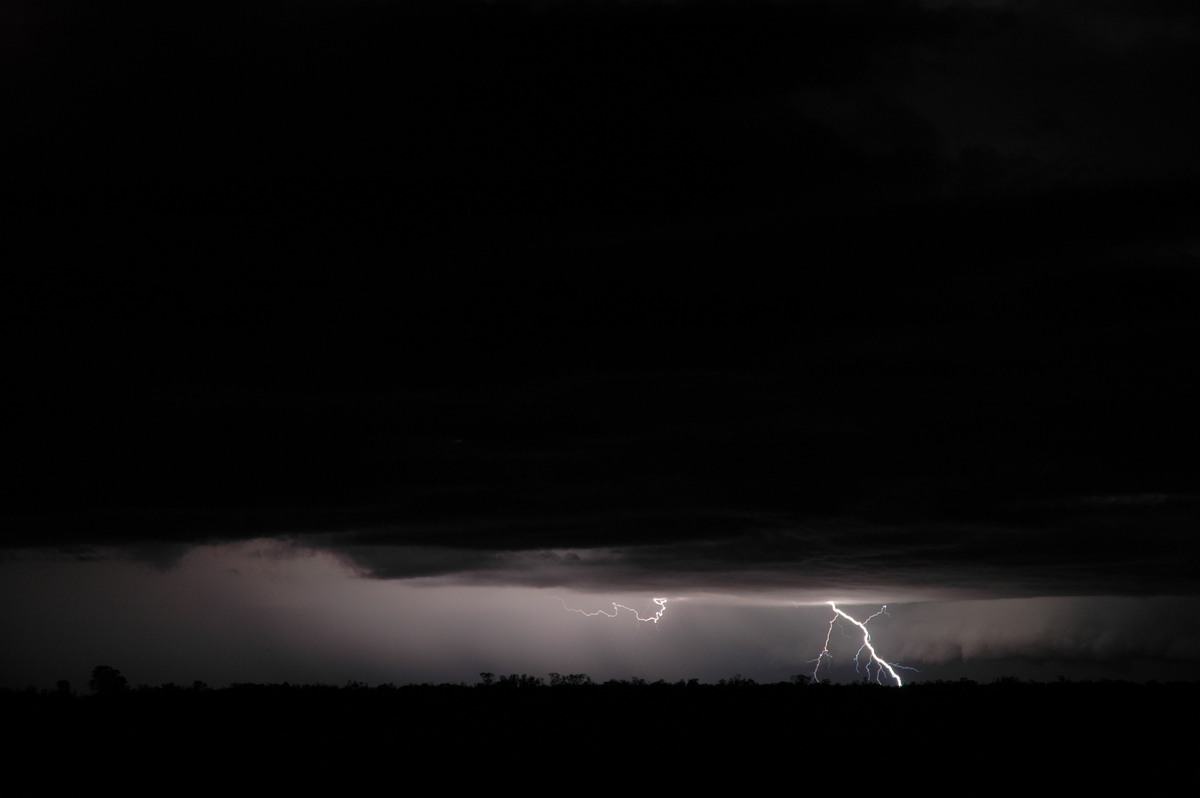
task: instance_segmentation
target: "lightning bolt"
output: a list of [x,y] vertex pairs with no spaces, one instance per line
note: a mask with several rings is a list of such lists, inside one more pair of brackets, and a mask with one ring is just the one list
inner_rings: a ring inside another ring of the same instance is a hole
[[614,602],[612,603],[613,609],[611,613],[602,609],[592,612],[570,607],[566,603],[563,599],[559,598],[565,610],[578,613],[590,617],[601,615],[611,618],[616,618],[621,609],[631,612],[638,621],[643,622],[657,623],[664,613],[668,597],[656,597],[651,600],[660,608],[653,614],[644,618],[636,609]]
[[[840,619],[844,619],[858,628],[862,634],[862,643],[854,655],[856,673],[864,671],[869,679],[872,674],[872,665],[874,665],[874,680],[883,685],[885,672],[897,686],[902,686],[902,680],[896,669],[917,671],[917,669],[884,660],[875,650],[867,624],[881,615],[888,615],[887,604],[861,622],[838,607],[835,602],[829,601],[834,613],[830,619],[823,649],[814,661],[813,680],[818,681],[818,672],[823,661],[832,659],[830,644],[834,628]],[[622,609],[632,614],[637,621],[657,624],[665,612],[668,597],[656,597],[651,599],[658,608],[656,612],[644,617],[633,607],[613,602],[611,612],[603,609],[592,611],[571,607],[562,598],[558,598],[565,610],[589,617],[602,616],[616,618]],[[862,663],[866,652],[866,663]]]
[[860,672],[860,663],[864,650],[869,655],[864,667],[866,674],[870,678],[872,662],[875,666],[875,681],[883,685],[883,675],[885,671],[898,687],[903,685],[902,681],[896,669],[917,671],[917,669],[888,662],[880,657],[872,644],[870,634],[867,628],[869,622],[880,615],[889,615],[886,605],[863,621],[859,621],[837,607],[835,602],[829,601],[834,613],[830,620],[823,650],[814,661],[813,680],[818,682],[818,671],[823,660],[832,658],[829,648],[833,629],[839,618],[843,618],[858,627],[862,633],[862,643],[854,657],[856,672]]

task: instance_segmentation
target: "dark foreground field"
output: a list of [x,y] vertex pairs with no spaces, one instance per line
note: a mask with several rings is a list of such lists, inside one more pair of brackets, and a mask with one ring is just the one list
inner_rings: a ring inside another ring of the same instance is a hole
[[585,788],[688,791],[715,787],[727,792],[830,789],[977,794],[995,789],[1121,787],[1152,793],[1197,786],[1190,764],[1194,738],[1186,729],[1200,697],[1198,684],[935,682],[895,689],[869,685],[758,684],[733,678],[716,685],[631,682],[548,686],[528,677],[510,677],[491,685],[345,686],[235,685],[225,689],[158,687],[82,696],[29,689],[0,693],[7,733],[7,778],[22,785],[14,794],[48,794],[73,786],[156,794],[182,784],[191,789],[246,789],[445,790],[514,788],[537,794],[572,792]]

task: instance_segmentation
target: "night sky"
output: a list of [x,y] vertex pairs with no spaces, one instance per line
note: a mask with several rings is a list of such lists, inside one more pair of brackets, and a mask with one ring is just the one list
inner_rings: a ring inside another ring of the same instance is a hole
[[[0,686],[84,684],[93,665],[115,665],[133,682],[474,682],[480,673],[588,673],[594,678],[783,680],[814,671],[835,602],[870,623],[880,655],[920,669],[906,679],[1196,679],[1200,660],[1200,102],[1200,11],[1174,0],[774,0],[495,0],[256,0],[235,4],[9,0],[0,11],[0,87],[9,118],[0,134],[0,227],[4,244],[0,523]],[[822,678],[855,681],[853,628],[836,626]],[[578,615],[624,604],[647,616],[667,597],[660,622]]]

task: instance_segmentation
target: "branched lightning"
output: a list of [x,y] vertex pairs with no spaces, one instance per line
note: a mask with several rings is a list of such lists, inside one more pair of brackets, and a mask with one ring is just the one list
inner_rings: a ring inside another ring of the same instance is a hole
[[[810,661],[814,663],[812,675],[813,681],[819,681],[818,676],[822,662],[833,659],[830,647],[834,629],[840,618],[851,623],[862,632],[861,644],[854,655],[856,673],[865,673],[868,679],[873,678],[876,683],[884,685],[884,674],[898,686],[902,686],[903,682],[897,670],[917,671],[917,669],[884,660],[875,649],[867,625],[881,615],[888,615],[887,604],[861,622],[838,607],[834,601],[827,604],[834,610],[829,622],[823,648],[818,657]],[[652,600],[658,608],[652,615],[644,616],[635,608],[613,601],[611,611],[603,609],[591,611],[569,606],[562,598],[558,598],[565,610],[589,617],[602,616],[615,619],[623,609],[632,614],[637,621],[645,623],[657,623],[664,615],[668,598],[655,596]]]
[[657,597],[652,599],[659,609],[653,614],[644,618],[636,609],[614,602],[611,614],[603,609],[592,612],[570,607],[566,603],[563,599],[559,598],[565,609],[571,612],[575,612],[590,617],[601,615],[611,618],[616,618],[620,610],[630,611],[639,622],[646,622],[657,623],[664,613],[668,597]]
[[813,680],[817,682],[819,669],[823,660],[832,658],[829,648],[834,626],[841,617],[858,627],[862,633],[862,643],[854,657],[856,672],[860,672],[860,666],[864,650],[869,654],[863,669],[870,678],[872,662],[875,666],[875,681],[883,685],[883,675],[885,671],[897,686],[902,686],[902,681],[895,669],[917,670],[913,668],[888,662],[880,657],[872,644],[870,634],[867,628],[869,622],[880,615],[888,615],[886,605],[863,621],[859,621],[837,607],[836,603],[831,601],[827,603],[832,607],[834,614],[830,619],[823,650],[814,661]]

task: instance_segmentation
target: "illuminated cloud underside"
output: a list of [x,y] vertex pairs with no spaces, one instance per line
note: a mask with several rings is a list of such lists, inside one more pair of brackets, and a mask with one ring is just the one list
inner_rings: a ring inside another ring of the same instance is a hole
[[[636,590],[583,592],[520,586],[461,585],[439,580],[382,580],[362,577],[330,554],[265,540],[196,548],[170,570],[122,560],[11,559],[0,565],[0,600],[27,611],[6,616],[1,632],[23,656],[8,658],[0,674],[2,683],[21,684],[64,678],[82,684],[95,663],[115,663],[134,683],[266,681],[475,681],[480,672],[587,673],[596,679],[623,678],[715,680],[737,674],[765,681],[812,673],[814,652],[828,651],[820,677],[841,681],[861,679],[854,662],[863,637],[833,632],[826,645],[829,606],[809,592],[781,590],[768,592],[688,591],[658,599]],[[871,621],[872,642],[889,660],[922,669],[914,678],[990,678],[1007,673],[1052,678],[1056,675],[1177,678],[1200,661],[1200,604],[1189,598],[1056,597],[888,603],[888,614]],[[563,610],[564,604],[590,612],[615,605],[631,608],[609,618],[587,618]],[[852,613],[874,609],[856,601],[838,605]]]

